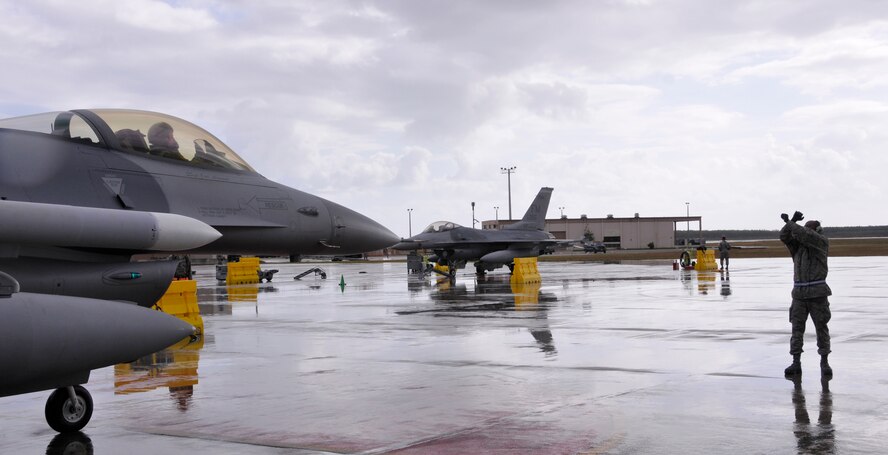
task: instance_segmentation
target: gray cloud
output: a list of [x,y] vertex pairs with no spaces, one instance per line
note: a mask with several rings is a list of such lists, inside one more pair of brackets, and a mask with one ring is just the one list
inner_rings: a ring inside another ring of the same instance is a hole
[[[0,76],[0,113],[10,116],[49,110],[101,106],[157,110],[192,120],[216,133],[268,177],[355,207],[405,235],[404,209],[413,206],[416,223],[451,218],[468,225],[465,207],[473,200],[493,216],[492,206],[506,206],[504,166],[518,165],[513,181],[513,209],[521,212],[540,186],[555,186],[553,207],[565,206],[569,215],[681,215],[687,200],[709,227],[772,227],[778,213],[807,205],[842,224],[887,224],[882,216],[862,207],[882,204],[887,184],[879,174],[888,112],[884,77],[888,51],[888,6],[878,2],[713,2],[700,0],[554,1],[324,1],[235,1],[85,0],[76,6],[55,0],[24,2],[0,1],[0,56],[5,64]],[[823,193],[799,190],[803,184]]]

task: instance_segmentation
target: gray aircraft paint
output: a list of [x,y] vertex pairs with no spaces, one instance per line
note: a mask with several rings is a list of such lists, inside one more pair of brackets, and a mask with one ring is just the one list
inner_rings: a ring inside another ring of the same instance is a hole
[[[387,229],[363,215],[325,199],[267,180],[246,165],[223,167],[185,162],[125,149],[105,120],[133,116],[146,121],[167,121],[188,127],[217,142],[213,135],[180,119],[151,112],[114,110],[81,110],[35,115],[37,128],[47,125],[46,131],[35,131],[22,127],[29,118],[0,119],[0,269],[20,280],[24,291],[131,301],[150,306],[150,299],[157,297],[156,289],[167,285],[173,276],[165,265],[141,265],[145,272],[127,282],[105,280],[106,270],[93,264],[111,264],[115,271],[135,254],[154,252],[273,255],[347,255],[377,250],[394,244],[398,238]],[[76,265],[90,264],[88,277]],[[80,125],[77,133],[72,132],[74,123]]]
[[52,245],[62,247],[98,248],[143,251],[180,251],[198,248],[219,238],[222,234],[205,223],[195,219],[175,214],[142,212],[26,202],[0,201],[0,236],[4,243]]
[[[85,119],[94,129],[98,143],[93,143],[79,139],[5,128],[0,120],[0,197],[4,200],[177,214],[198,220],[222,233],[222,238],[189,252],[216,254],[339,255],[355,254],[382,249],[397,242],[397,237],[387,229],[364,215],[327,200],[271,181],[251,170],[200,166],[151,155],[124,151],[113,132],[100,116],[89,110],[75,110],[75,118]],[[96,110],[114,115],[115,110]],[[145,115],[158,114],[133,111]]]
[[135,306],[102,300],[19,292],[0,297],[0,333],[4,334],[0,348],[0,396],[25,393],[87,382],[90,370],[118,363],[131,361],[169,346],[192,334],[194,329],[190,324],[164,313]]
[[[46,404],[47,422],[58,431],[77,431],[87,423],[93,407],[87,391],[71,387],[87,382],[90,370],[132,360],[170,345],[193,332],[192,326],[162,313],[110,300],[122,300],[148,306],[156,301],[170,284],[178,261],[130,262],[133,255],[147,253],[279,254],[344,255],[378,250],[394,244],[398,237],[374,221],[348,208],[263,178],[213,135],[183,120],[150,112],[121,110],[76,110],[0,120],[0,291],[0,372],[0,396],[57,388]],[[133,140],[163,120],[194,136],[191,160],[187,161],[176,145],[175,156],[133,146]],[[69,403],[78,402],[74,421],[68,420]],[[144,122],[133,128],[119,123],[120,119]],[[105,120],[118,122],[114,131]]]
[[393,248],[401,250],[414,250],[423,249],[435,251],[435,256],[429,259],[452,268],[457,267],[464,261],[475,261],[476,268],[479,272],[493,269],[512,263],[516,257],[535,257],[548,252],[559,242],[549,233],[544,230],[546,215],[553,188],[543,187],[539,192],[521,220],[500,230],[485,230],[462,227],[451,223],[443,224],[445,230],[434,232],[428,232],[433,226],[443,222],[435,223],[423,232],[397,244]]

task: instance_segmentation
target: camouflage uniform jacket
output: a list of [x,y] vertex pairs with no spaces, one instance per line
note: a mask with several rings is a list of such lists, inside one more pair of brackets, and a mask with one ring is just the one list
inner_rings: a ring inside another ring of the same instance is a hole
[[718,246],[719,254],[720,252],[721,257],[728,257],[729,253],[729,250],[733,247],[725,240],[721,240]]
[[792,299],[810,299],[831,296],[831,290],[825,281],[828,273],[828,267],[827,262],[829,246],[829,240],[821,234],[790,221],[785,224],[780,233],[780,239],[788,248],[792,256],[794,264],[794,286],[792,292]]

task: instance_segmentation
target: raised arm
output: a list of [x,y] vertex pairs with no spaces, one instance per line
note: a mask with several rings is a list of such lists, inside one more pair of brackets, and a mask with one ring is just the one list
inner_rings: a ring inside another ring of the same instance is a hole
[[792,226],[798,227],[794,220],[791,220],[787,214],[783,213],[780,217],[784,220],[785,224],[781,230],[779,238],[786,245],[789,250],[791,255],[794,256],[799,246],[798,241],[793,238],[792,231]]

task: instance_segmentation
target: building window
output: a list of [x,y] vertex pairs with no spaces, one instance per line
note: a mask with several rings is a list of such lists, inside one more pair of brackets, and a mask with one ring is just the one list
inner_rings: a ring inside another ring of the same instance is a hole
[[604,236],[603,241],[607,247],[614,248],[621,248],[621,236]]

